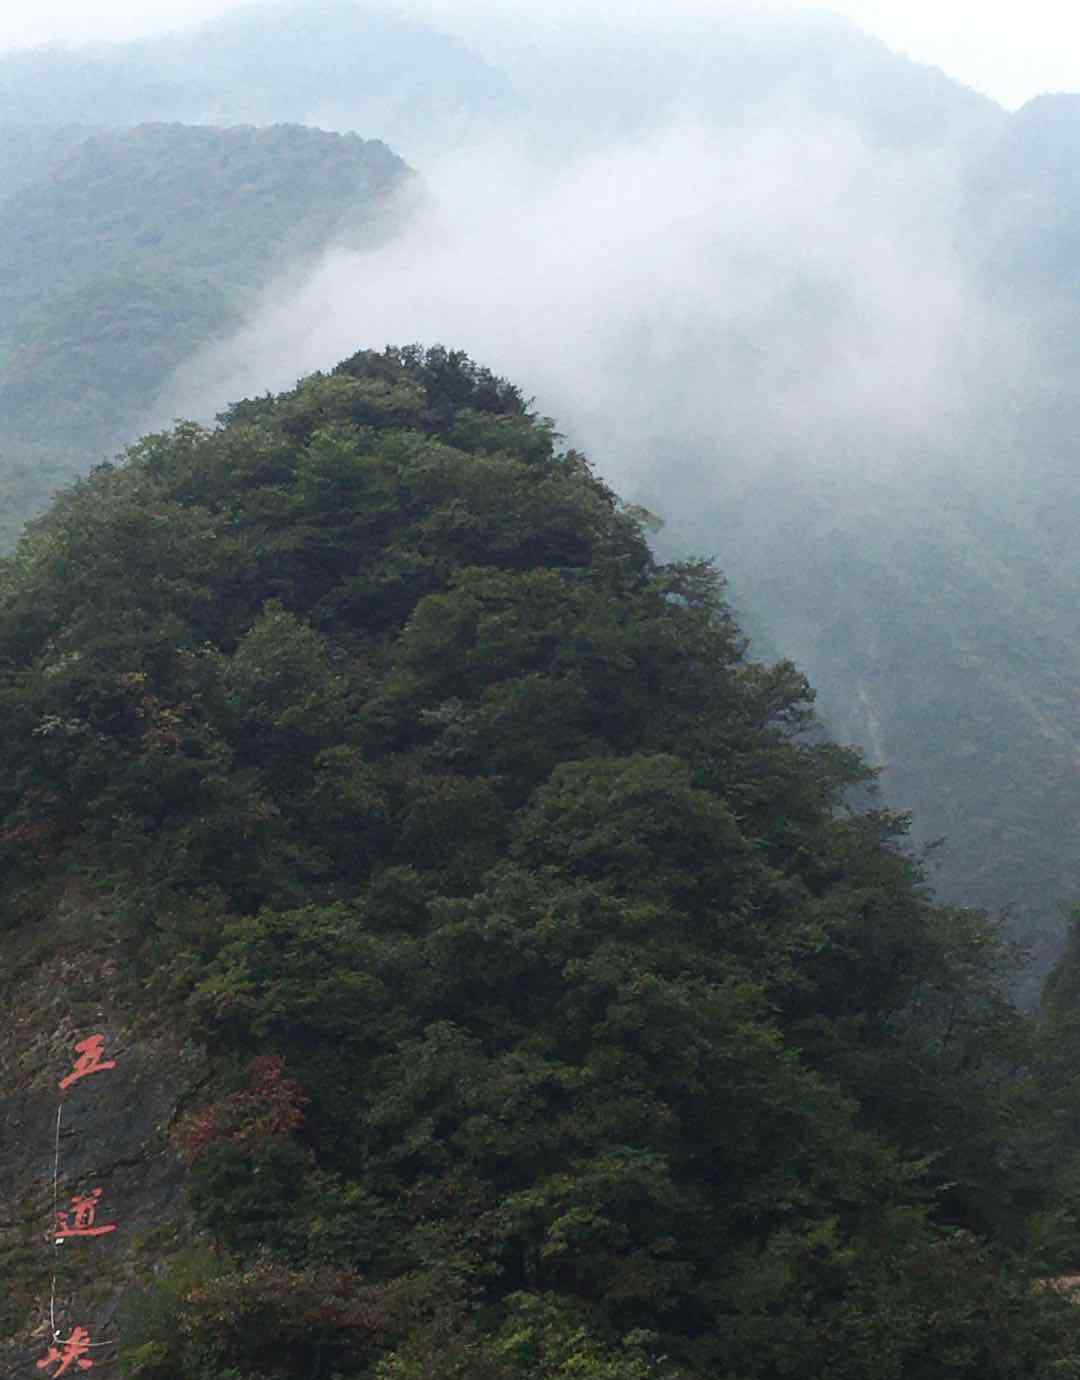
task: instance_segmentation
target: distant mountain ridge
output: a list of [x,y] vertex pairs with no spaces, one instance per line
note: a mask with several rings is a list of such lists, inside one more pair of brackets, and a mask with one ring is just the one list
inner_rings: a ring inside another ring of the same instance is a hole
[[554,122],[556,134],[625,134],[660,119],[685,116],[734,124],[765,103],[806,108],[853,121],[869,139],[888,145],[909,146],[976,139],[1005,122],[1008,116],[995,102],[957,83],[937,69],[907,59],[844,18],[822,11],[770,13],[725,6],[715,16],[657,31],[635,31],[632,14],[616,24],[582,21],[563,26],[507,16],[501,27],[497,18],[476,38],[483,55],[504,69],[530,119]]
[[370,10],[339,0],[322,0],[318,3],[243,7],[193,30],[133,42],[89,47],[27,49],[0,55],[0,121],[26,124],[101,123],[127,125],[163,121],[213,125],[299,123],[359,133],[385,141],[408,156],[428,146],[433,132],[441,144],[505,114],[512,98],[505,78],[456,38],[381,10]]
[[792,101],[853,121],[876,141],[905,145],[975,138],[1008,118],[994,102],[954,82],[938,70],[901,57],[848,21],[824,12],[745,18],[732,9],[687,30],[639,33],[630,14],[615,25],[579,20],[569,26],[515,13],[466,31],[465,39],[396,13],[390,7],[347,0],[280,1],[242,6],[191,30],[126,43],[72,48],[41,48],[0,54],[0,124],[103,123],[126,125],[161,120],[216,124],[301,122],[382,139],[408,158],[424,158],[501,129],[540,146],[559,148],[635,132],[679,113],[732,121],[765,99]]

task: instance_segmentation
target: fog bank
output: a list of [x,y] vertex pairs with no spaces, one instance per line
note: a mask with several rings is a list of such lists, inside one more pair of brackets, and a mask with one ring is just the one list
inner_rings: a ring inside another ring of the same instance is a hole
[[[413,210],[407,231],[375,252],[333,251],[300,283],[280,284],[240,332],[188,363],[153,411],[156,424],[184,414],[204,418],[241,396],[287,387],[301,374],[330,367],[354,350],[417,341],[457,347],[522,386],[614,485],[630,492],[676,469],[729,490],[774,463],[873,474],[961,446],[981,406],[1024,376],[1024,337],[984,301],[956,250],[955,176],[947,157],[871,149],[850,124],[773,106],[742,126],[720,130],[687,121],[558,165],[540,164],[509,144],[495,142],[443,160],[424,174],[428,196]],[[683,489],[678,504],[697,503],[702,495]]]

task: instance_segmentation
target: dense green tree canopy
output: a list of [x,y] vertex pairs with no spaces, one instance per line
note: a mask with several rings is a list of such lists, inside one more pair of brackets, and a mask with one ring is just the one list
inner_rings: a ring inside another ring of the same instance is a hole
[[752,661],[709,564],[658,564],[629,511],[508,384],[453,352],[362,353],[284,395],[238,403],[212,431],[188,424],[146,439],[64,495],[29,530],[0,576],[0,835],[9,925],[30,926],[57,878],[78,873],[127,924],[139,989],[176,1010],[213,1054],[216,1085],[176,1132],[203,1244],[130,1307],[124,1365],[145,1380],[222,1380],[261,1376],[607,1380],[1050,1376],[1080,1365],[1080,1331],[1071,1306],[1052,1291],[1035,1292],[1018,1248],[1038,1195],[1016,1136],[1032,1068],[1030,1029],[1003,997],[1009,953],[982,916],[935,906],[903,844],[904,820],[850,803],[869,775],[858,757],[815,731],[808,685],[792,666]]

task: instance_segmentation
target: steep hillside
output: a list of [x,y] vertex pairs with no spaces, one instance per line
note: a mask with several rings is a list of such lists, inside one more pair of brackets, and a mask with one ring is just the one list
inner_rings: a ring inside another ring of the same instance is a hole
[[7,1369],[20,1374],[76,1362],[148,1380],[768,1380],[998,1380],[1066,1373],[1080,1364],[1080,1312],[1035,1278],[1074,1261],[1078,1242],[1046,1171],[1055,1120],[1041,1111],[1035,1031],[1004,997],[1011,956],[984,917],[931,904],[894,815],[848,803],[865,767],[813,729],[807,684],[791,665],[752,662],[708,563],[655,561],[635,515],[528,410],[518,389],[457,354],[413,349],[355,356],[283,395],[238,403],[220,426],[151,436],[62,496],[0,569],[0,909],[5,930],[4,1222],[0,1222]]
[[[665,517],[670,548],[720,551],[754,632],[807,669],[832,732],[861,746],[880,767],[889,803],[915,812],[920,843],[946,837],[933,874],[947,899],[1011,910],[1018,931],[1061,939],[1057,906],[1080,892],[1071,822],[1080,806],[1076,753],[1080,579],[1072,546],[1080,514],[1074,394],[1080,207],[1076,194],[1077,97],[1044,97],[1013,115],[834,17],[721,13],[685,32],[637,33],[631,14],[618,27],[488,18],[449,36],[362,4],[249,6],[198,30],[136,44],[0,58],[0,82],[12,119],[31,120],[308,119],[390,138],[442,187],[439,154],[469,148],[456,211],[402,254],[322,280],[315,311],[291,314],[289,283],[275,292],[279,380],[337,358],[342,342],[453,337],[544,384],[544,402],[599,459],[633,473],[637,497]],[[72,210],[44,181],[1,202],[11,294],[26,280],[44,294],[19,306],[19,339],[0,343],[0,404],[16,441],[0,457],[10,531],[55,482],[127,439],[159,385],[203,340],[220,338],[296,245],[262,243],[264,205],[271,229],[336,197],[337,173],[295,197],[269,180],[254,198],[236,162],[223,159],[200,204],[222,215],[184,221],[157,246],[139,205],[158,190],[139,181],[112,222],[86,218],[73,245],[54,237]],[[219,358],[231,368],[258,355],[239,393],[262,385],[258,318]],[[117,271],[48,295],[101,249]],[[44,169],[74,136],[70,130],[33,134]],[[481,249],[440,260],[444,238],[457,230]],[[184,281],[148,263],[167,252],[183,264]],[[32,162],[0,147],[17,185]],[[489,163],[481,151],[491,134],[511,151]]]
[[[821,693],[820,706],[839,737],[859,743],[882,768],[889,801],[914,812],[921,840],[946,839],[933,874],[944,896],[1010,912],[1020,934],[1061,933],[1060,907],[1080,898],[1080,859],[1073,844],[1074,822],[1080,814],[1080,589],[1075,535],[1080,518],[1080,413],[1074,388],[1080,306],[1074,269],[1080,261],[1079,97],[1042,97],[1009,118],[959,172],[956,235],[973,282],[1006,327],[1002,341],[1012,362],[993,391],[974,380],[979,407],[971,418],[917,449],[908,445],[886,475],[796,475],[795,460],[742,499],[720,504],[691,528],[700,544],[714,538],[774,642],[803,666]],[[890,457],[896,442],[886,431],[865,440],[868,458]],[[1056,938],[1035,939],[1044,955],[1056,951]]]
[[[1080,862],[1069,840],[1080,806],[1080,758],[1077,753],[1080,653],[1075,562],[1038,522],[1029,504],[974,489],[954,474],[914,494],[903,475],[864,491],[858,508],[827,484],[781,482],[704,516],[690,529],[713,549],[726,550],[742,601],[755,610],[769,640],[805,668],[819,692],[818,707],[839,739],[859,743],[882,770],[881,785],[889,802],[914,812],[915,836],[922,844],[943,839],[930,874],[942,896],[995,910],[1007,907],[1016,932],[1034,941],[1044,964],[1056,952],[1060,905],[1080,895]],[[1080,511],[1080,493],[1072,492],[1057,514]]]
[[[0,487],[4,499],[0,543],[9,548],[22,522],[43,504],[51,489],[108,456],[130,438],[159,390],[182,359],[235,324],[263,287],[291,269],[299,272],[327,243],[374,243],[387,230],[389,197],[408,175],[404,164],[379,143],[290,126],[225,130],[157,124],[110,132],[40,131],[39,145],[46,154],[33,178],[24,159],[20,184],[0,202]],[[0,149],[25,149],[23,128],[8,131]]]

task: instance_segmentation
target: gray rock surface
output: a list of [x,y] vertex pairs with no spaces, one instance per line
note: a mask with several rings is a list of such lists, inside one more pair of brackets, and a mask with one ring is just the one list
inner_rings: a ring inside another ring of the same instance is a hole
[[[81,1325],[96,1344],[115,1340],[117,1307],[132,1285],[152,1275],[163,1248],[181,1227],[183,1168],[170,1143],[168,1131],[200,1077],[201,1055],[143,1005],[136,1016],[129,978],[123,981],[105,916],[84,910],[73,927],[81,933],[68,940],[74,909],[69,905],[59,924],[37,940],[34,950],[16,953],[0,986],[0,1278],[0,1378],[52,1375],[55,1368],[37,1369],[50,1344],[50,1313],[55,1275],[55,1326],[63,1339]],[[101,1189],[93,1225],[117,1224],[114,1232],[56,1242],[54,1210],[66,1211],[73,1226],[72,1198]],[[104,1036],[104,1057],[116,1066],[83,1076],[64,1092],[57,1085],[76,1065],[76,1044],[92,1035]],[[103,1380],[118,1374],[114,1347],[94,1346],[92,1371],[67,1371]],[[61,1113],[57,1156],[57,1107]]]

